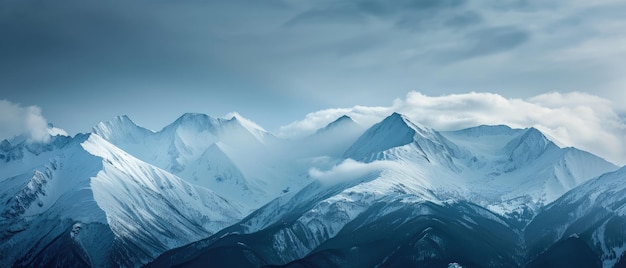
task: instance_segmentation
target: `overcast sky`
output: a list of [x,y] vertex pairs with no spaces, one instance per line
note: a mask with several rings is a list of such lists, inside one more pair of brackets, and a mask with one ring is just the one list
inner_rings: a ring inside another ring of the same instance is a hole
[[393,107],[395,99],[405,99],[410,91],[434,97],[472,92],[490,92],[506,98],[533,102],[535,97],[548,93],[580,92],[606,100],[603,104],[623,121],[626,105],[626,3],[621,0],[581,1],[512,0],[502,1],[449,0],[368,0],[364,1],[288,0],[247,1],[243,0],[104,0],[0,0],[0,96],[11,108],[37,106],[44,118],[71,133],[88,131],[94,124],[124,113],[145,127],[158,130],[185,112],[199,112],[217,116],[236,111],[273,131],[314,111],[359,105]]

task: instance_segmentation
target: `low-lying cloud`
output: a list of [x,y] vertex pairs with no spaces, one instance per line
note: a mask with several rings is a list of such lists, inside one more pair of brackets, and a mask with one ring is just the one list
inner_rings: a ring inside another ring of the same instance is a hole
[[50,137],[47,120],[42,116],[40,107],[32,106],[24,107],[6,100],[0,100],[0,140],[9,139],[21,135],[25,135],[30,142],[46,142]]
[[309,170],[309,175],[313,178],[323,183],[332,184],[339,183],[361,178],[370,174],[383,171],[385,169],[395,169],[399,164],[389,161],[377,161],[369,163],[363,163],[351,159],[347,159],[329,170],[323,171],[317,168],[313,168]]
[[610,161],[620,165],[626,164],[626,121],[620,116],[614,103],[604,98],[580,92],[543,94],[527,99],[508,98],[492,93],[477,93],[455,94],[432,97],[417,92],[409,92],[405,98],[395,100],[391,106],[377,107],[357,106],[350,108],[327,109],[308,114],[303,120],[294,122],[279,129],[279,135],[295,137],[307,135],[322,127],[342,115],[352,116],[358,123],[368,127],[394,112],[399,112],[420,123],[438,130],[455,130],[480,125],[492,125],[503,124],[516,128],[535,127],[565,146],[572,146],[598,155]]

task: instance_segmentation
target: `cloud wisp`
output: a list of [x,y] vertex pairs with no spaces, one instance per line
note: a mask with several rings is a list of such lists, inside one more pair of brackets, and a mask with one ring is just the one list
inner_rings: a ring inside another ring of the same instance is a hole
[[9,139],[21,135],[25,135],[30,142],[44,142],[50,139],[47,120],[42,116],[40,107],[32,106],[24,107],[6,100],[0,100],[0,140]]
[[595,154],[620,165],[626,164],[626,121],[619,114],[614,104],[609,100],[596,96],[581,92],[543,94],[526,99],[508,98],[492,93],[477,93],[455,94],[433,97],[417,92],[409,92],[405,98],[395,100],[392,105],[375,107],[359,106],[348,108],[327,109],[307,114],[305,118],[282,127],[278,131],[278,135],[296,137],[309,134],[342,115],[348,115],[364,126],[369,126],[381,120],[393,112],[398,112],[406,115],[411,119],[438,130],[454,130],[481,125],[494,125],[503,124],[516,128],[535,127],[565,146],[572,146]]
[[309,175],[313,178],[325,184],[334,184],[346,182],[356,179],[359,179],[372,173],[381,172],[386,169],[394,169],[399,168],[399,164],[391,161],[376,161],[368,163],[359,162],[351,159],[347,159],[328,170],[323,171],[317,168],[313,168],[309,170]]

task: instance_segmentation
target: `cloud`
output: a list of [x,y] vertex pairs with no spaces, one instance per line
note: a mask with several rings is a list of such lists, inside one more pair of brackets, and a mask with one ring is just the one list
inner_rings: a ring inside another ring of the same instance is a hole
[[607,99],[581,92],[543,94],[526,99],[508,98],[492,93],[471,93],[446,95],[433,97],[417,92],[411,92],[403,99],[397,99],[392,105],[375,107],[357,106],[350,108],[328,109],[308,114],[304,119],[279,128],[279,136],[300,136],[308,134],[325,125],[342,115],[348,115],[364,126],[369,126],[381,120],[393,112],[399,112],[420,123],[438,130],[455,130],[484,124],[489,125],[505,124],[515,128],[535,127],[565,146],[572,146],[598,155],[608,160],[621,165],[626,164],[626,122],[617,110],[616,104]]
[[399,164],[389,161],[376,161],[369,163],[364,163],[349,159],[344,160],[344,161],[328,170],[324,171],[315,168],[309,169],[309,175],[313,178],[323,183],[332,184],[350,181],[350,180],[359,179],[370,174],[380,172],[386,169],[393,169],[398,168]]
[[[509,1],[443,0],[266,1],[234,0],[197,1],[193,0],[169,1],[93,1],[65,0],[53,1],[24,0],[4,2],[0,25],[3,41],[0,46],[0,87],[14,89],[3,93],[2,98],[23,103],[36,103],[45,109],[47,117],[73,132],[84,131],[100,120],[115,115],[108,102],[151,128],[161,127],[180,114],[191,110],[211,114],[221,114],[233,110],[254,115],[254,119],[268,128],[274,129],[284,122],[294,120],[309,111],[329,107],[349,107],[357,104],[380,105],[389,99],[403,96],[409,90],[417,90],[430,95],[476,91],[485,91],[526,98],[548,91],[585,91],[611,99],[624,99],[626,42],[624,1],[614,0],[592,1],[563,1],[513,0]],[[141,99],[145,105],[137,106],[135,99]],[[146,106],[159,111],[156,117]],[[68,110],[83,111],[68,116]]]
[[[399,28],[413,30],[425,27],[438,25],[440,20],[447,18],[454,18],[460,15],[464,16],[462,6],[467,2],[465,0],[411,1],[401,1],[362,0],[358,1],[336,2],[326,3],[322,2],[314,4],[313,6],[300,13],[285,23],[286,26],[310,25],[314,23],[330,24],[335,23],[353,23],[362,24],[367,23],[373,18],[391,21]],[[474,13],[471,19],[471,23],[479,22],[474,19],[478,14]]]
[[24,107],[18,104],[15,104],[6,100],[0,100],[0,140],[12,138],[19,135],[26,135],[29,141],[38,142],[46,142],[50,137],[47,121],[41,114],[41,109],[36,106],[32,106]]
[[472,58],[498,53],[514,49],[528,41],[530,37],[530,33],[521,28],[510,26],[500,26],[496,27],[488,27],[470,32],[466,34],[460,46],[444,49],[434,52],[433,61],[440,63],[449,63]]
[[445,25],[450,27],[459,28],[464,28],[482,22],[483,20],[482,16],[480,14],[473,11],[467,11],[460,14],[456,15],[445,21]]

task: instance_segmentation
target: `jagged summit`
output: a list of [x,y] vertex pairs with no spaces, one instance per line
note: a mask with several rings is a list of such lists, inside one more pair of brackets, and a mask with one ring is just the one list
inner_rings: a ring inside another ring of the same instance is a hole
[[116,144],[125,143],[135,143],[140,141],[147,136],[153,134],[152,131],[138,125],[126,115],[115,116],[111,121],[100,122],[92,128],[92,132]]
[[230,119],[238,122],[249,131],[254,134],[263,133],[267,134],[269,132],[259,125],[236,112],[231,112],[224,116],[224,118],[230,118]]

